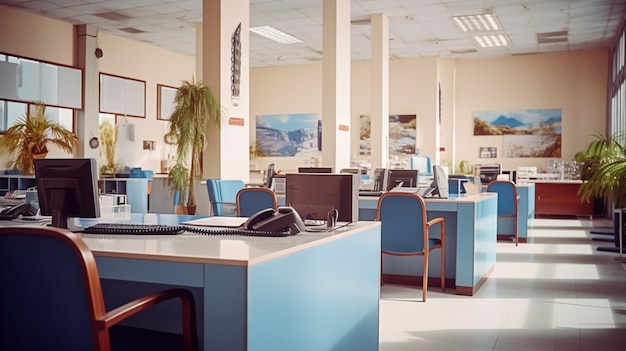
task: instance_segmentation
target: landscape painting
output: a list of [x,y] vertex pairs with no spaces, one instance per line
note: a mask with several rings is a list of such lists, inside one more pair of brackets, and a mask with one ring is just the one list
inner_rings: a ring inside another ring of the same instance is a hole
[[[416,115],[389,115],[389,156],[405,154],[414,154],[416,147]],[[371,117],[368,115],[360,115],[360,132],[359,155],[371,155]]]
[[288,114],[256,115],[256,136],[257,146],[260,156],[271,157],[289,157],[300,156],[304,157],[317,156],[321,151],[321,139],[319,139],[321,132],[321,121],[319,121],[317,113],[301,113],[297,114]]
[[504,135],[504,151],[505,157],[515,158],[522,157],[540,157],[557,158],[561,156],[562,109],[532,109],[528,110],[494,111],[473,112],[474,128],[474,135]]

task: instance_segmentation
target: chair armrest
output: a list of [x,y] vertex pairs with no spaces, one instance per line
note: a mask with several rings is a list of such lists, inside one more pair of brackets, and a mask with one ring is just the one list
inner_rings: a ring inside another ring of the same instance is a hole
[[196,321],[196,312],[195,301],[191,292],[185,289],[176,288],[155,293],[141,297],[112,310],[107,313],[102,317],[98,319],[98,323],[106,328],[108,328],[129,317],[154,305],[161,302],[180,297],[182,304],[183,334],[186,350],[198,350],[198,343]]
[[426,223],[427,228],[429,228],[435,224],[439,223],[440,225],[440,239],[443,244],[445,237],[445,221],[443,217],[438,217],[432,219]]

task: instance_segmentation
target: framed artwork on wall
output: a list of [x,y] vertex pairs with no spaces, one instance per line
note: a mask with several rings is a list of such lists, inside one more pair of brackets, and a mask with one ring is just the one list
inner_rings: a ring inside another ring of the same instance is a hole
[[297,113],[293,114],[256,115],[256,139],[257,149],[260,155],[264,156],[279,157],[307,157],[316,156],[321,153],[321,122],[318,118],[318,113]]
[[157,86],[157,120],[169,120],[170,117],[176,105],[175,103],[175,99],[177,88],[165,85],[159,84]]
[[503,136],[504,148],[504,155],[511,158],[534,157],[561,158],[562,109],[527,109],[529,110],[490,111],[473,112],[474,136],[488,135],[493,136]]

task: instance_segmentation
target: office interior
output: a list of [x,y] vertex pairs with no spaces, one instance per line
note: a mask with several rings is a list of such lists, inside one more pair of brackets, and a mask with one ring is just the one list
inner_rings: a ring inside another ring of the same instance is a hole
[[[608,118],[609,64],[611,58],[608,47],[599,50],[558,52],[498,57],[449,59],[436,57],[398,58],[389,61],[389,114],[413,114],[417,115],[416,146],[421,154],[432,157],[433,163],[449,165],[452,172],[462,159],[472,164],[499,163],[506,171],[528,166],[546,170],[551,160],[543,158],[510,158],[504,155],[503,136],[474,136],[472,115],[475,111],[561,108],[562,112],[562,140],[560,160],[569,161],[591,141],[593,132],[614,128]],[[285,173],[313,163],[309,157],[264,157],[249,161],[249,145],[255,142],[255,116],[269,114],[314,113],[323,116],[323,65],[319,62],[304,64],[250,67],[249,76],[243,83],[249,86],[249,99],[223,115],[218,146],[210,145],[204,169],[204,178],[240,179],[248,182],[271,163]],[[180,81],[203,76],[202,55],[190,56],[98,31],[96,45],[105,52],[97,61],[98,71],[145,81],[145,117],[116,116],[117,122],[135,124],[135,140],[154,140],[154,148],[144,150],[141,143],[132,145],[133,166],[157,171],[173,152],[172,147],[162,142],[168,121],[157,119],[157,85],[177,86]],[[71,66],[76,65],[76,35],[74,25],[0,5],[0,52]],[[350,63],[349,119],[339,121],[349,126],[349,131],[338,135],[349,136],[349,154],[340,156],[339,164],[328,165],[322,157],[315,160],[320,166],[349,167],[352,160],[364,160],[376,168],[391,160],[372,160],[359,154],[359,116],[371,114],[371,97],[374,90],[372,67],[370,60],[355,60]],[[91,110],[80,111],[78,118],[90,119],[88,128],[77,121],[76,130],[83,140],[97,131],[97,91],[86,86],[85,102]],[[533,260],[534,249],[539,250],[552,241],[543,237],[554,233],[544,228],[536,228],[529,231],[539,236],[531,239],[521,259]],[[390,298],[382,306],[394,304],[393,300],[410,300],[415,298],[404,289],[385,285],[380,296]],[[381,334],[381,349],[401,349],[402,338],[395,330]],[[492,349],[496,346],[495,333],[481,340],[458,342],[457,346]],[[47,157],[99,157],[98,152],[82,144],[76,155],[70,155],[52,149]],[[510,286],[504,280],[490,280],[483,290],[486,297]],[[555,236],[567,236],[569,223],[548,221],[535,223],[558,227]],[[486,159],[480,157],[479,147],[497,147],[497,157]],[[623,290],[623,274],[611,278],[611,292]],[[510,243],[499,243],[499,258],[511,255]],[[575,231],[608,225],[604,222],[585,222]],[[525,342],[505,334],[500,340],[518,340],[501,348],[520,346]],[[230,117],[243,118],[243,127],[227,123]],[[606,350],[615,349],[615,336],[605,340]],[[624,305],[621,296],[608,295],[607,301]],[[586,338],[581,336],[577,345],[582,349],[590,349]],[[494,333],[508,328],[503,324],[490,327]],[[616,320],[613,330],[623,328],[624,320]],[[610,264],[602,268],[614,272],[621,267]],[[444,304],[450,295],[434,293]],[[535,349],[557,349],[549,343]],[[441,349],[444,341],[440,340],[432,349]],[[220,91],[224,100],[231,100],[227,92]],[[602,262],[610,256],[592,256]],[[93,87],[99,84],[92,78],[88,83]],[[0,164],[6,161],[6,155],[0,155]],[[581,314],[580,323],[590,320]],[[489,340],[494,341],[491,347],[484,345]],[[568,238],[578,244],[579,237]],[[530,294],[540,300],[547,297]],[[382,318],[381,325],[390,325]],[[471,328],[459,325],[459,330]],[[514,317],[501,315],[504,320]],[[459,338],[468,334],[460,331]],[[489,305],[498,309],[502,305]]]

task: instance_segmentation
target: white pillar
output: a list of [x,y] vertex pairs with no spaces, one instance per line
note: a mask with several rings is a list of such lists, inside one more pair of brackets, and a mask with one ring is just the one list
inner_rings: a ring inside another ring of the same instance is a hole
[[[214,125],[210,126],[207,133],[208,145],[203,158],[203,177],[249,180],[249,125],[250,121],[249,112],[249,0],[203,0],[203,20],[201,31],[197,31],[197,45],[196,49],[197,75],[212,91],[215,97],[220,101],[222,112],[219,128]],[[238,75],[234,76],[238,82],[237,91],[233,93],[232,76],[233,50],[235,46],[241,53],[236,56]]]
[[376,14],[371,16],[371,35],[372,39],[371,54],[372,85],[371,94],[371,157],[372,169],[380,167],[387,167],[389,156],[389,49],[389,20],[387,16],[383,14]]
[[351,27],[350,20],[350,0],[323,0],[323,73],[322,96],[323,100],[322,117],[322,165],[333,167],[337,171],[350,166],[350,105],[351,101],[350,86],[351,55],[350,48]]
[[77,36],[76,45],[76,66],[83,69],[84,81],[84,88],[83,95],[84,101],[83,110],[77,110],[76,133],[79,140],[79,145],[76,151],[76,156],[82,158],[94,158],[97,162],[99,154],[99,148],[90,148],[89,141],[92,137],[99,137],[99,63],[95,53],[97,46],[97,37],[98,29],[91,25],[75,25],[75,32]]

